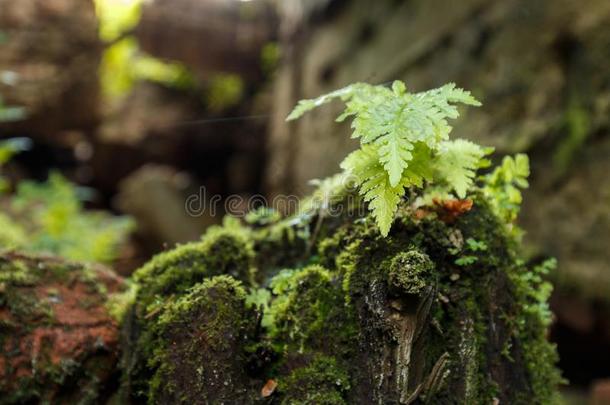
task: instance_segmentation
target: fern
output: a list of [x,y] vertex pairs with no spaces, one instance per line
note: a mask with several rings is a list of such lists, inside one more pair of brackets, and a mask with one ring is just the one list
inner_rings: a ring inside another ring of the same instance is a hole
[[341,164],[344,171],[355,178],[360,193],[369,206],[382,234],[387,235],[399,203],[407,188],[413,186],[422,187],[425,181],[444,183],[460,197],[465,197],[467,190],[472,184],[477,169],[487,162],[482,158],[491,151],[465,140],[449,141],[450,126],[447,119],[456,119],[459,114],[455,103],[477,106],[481,105],[470,93],[450,83],[437,89],[419,93],[408,93],[403,82],[395,81],[391,88],[360,83],[354,84],[315,99],[300,101],[286,120],[297,119],[307,112],[338,98],[345,102],[346,108],[336,121],[352,118],[352,137],[360,139],[361,148],[348,156]]
[[434,166],[437,172],[436,177],[447,182],[459,198],[465,198],[468,189],[472,183],[476,173],[476,169],[488,166],[490,162],[483,157],[494,149],[485,148],[466,140],[458,139],[451,141],[445,141],[441,143],[436,157]]
[[510,156],[505,156],[501,165],[497,167],[490,173],[484,177],[483,193],[487,196],[495,213],[507,223],[511,223],[517,218],[522,200],[522,195],[520,189],[526,189],[529,185],[527,178],[530,173],[529,160],[526,154],[516,154],[514,158]]

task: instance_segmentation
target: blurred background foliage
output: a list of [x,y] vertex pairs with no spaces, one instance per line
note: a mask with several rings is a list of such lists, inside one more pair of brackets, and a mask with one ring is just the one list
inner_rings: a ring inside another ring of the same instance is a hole
[[0,214],[0,245],[4,248],[59,255],[69,259],[90,262],[112,263],[118,256],[121,246],[126,242],[128,234],[133,230],[134,223],[130,218],[114,216],[104,211],[85,210],[83,202],[90,198],[93,191],[73,184],[58,172],[52,172],[46,182],[20,181],[14,193],[9,193],[6,179],[2,178],[2,166],[7,163],[11,156],[27,148],[27,141],[16,139],[0,142],[0,185],[4,185],[0,193],[3,208]]
[[95,8],[99,23],[99,37],[106,45],[100,67],[100,79],[103,94],[109,97],[125,97],[133,87],[134,83],[139,80],[147,80],[182,89],[190,88],[195,85],[192,75],[184,65],[176,62],[166,62],[147,55],[140,50],[137,39],[133,35],[133,31],[140,20],[143,0],[95,0]]

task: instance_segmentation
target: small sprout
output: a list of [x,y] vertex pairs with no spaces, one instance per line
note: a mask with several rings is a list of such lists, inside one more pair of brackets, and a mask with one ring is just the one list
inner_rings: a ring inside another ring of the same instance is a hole
[[477,256],[468,255],[467,256],[463,256],[455,260],[455,264],[459,266],[467,266],[477,262]]
[[474,251],[472,252],[482,251],[486,251],[488,247],[487,247],[486,243],[482,241],[478,241],[472,238],[468,238],[466,241],[469,250]]

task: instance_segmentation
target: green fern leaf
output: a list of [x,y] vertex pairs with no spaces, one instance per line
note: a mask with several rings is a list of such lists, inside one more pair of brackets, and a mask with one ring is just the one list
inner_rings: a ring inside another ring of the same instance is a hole
[[434,166],[437,172],[437,178],[447,183],[456,193],[459,198],[465,198],[467,190],[472,184],[477,170],[480,166],[484,156],[488,153],[487,149],[480,146],[469,141],[461,139],[442,142]]
[[451,129],[448,120],[458,118],[457,103],[477,106],[481,104],[467,91],[458,88],[452,83],[433,90],[417,93],[408,93],[403,82],[395,81],[391,88],[358,83],[314,99],[300,101],[287,119],[292,120],[317,107],[339,98],[345,102],[346,108],[336,121],[352,118],[352,138],[360,139],[361,149],[349,155],[340,166],[354,178],[360,193],[368,205],[383,235],[387,235],[399,202],[407,187],[417,186],[422,187],[425,181],[439,180],[463,198],[473,181],[477,168],[482,167],[487,150],[467,141],[448,141]]
[[348,173],[350,177],[359,187],[359,192],[367,203],[382,235],[386,237],[389,231],[399,202],[404,192],[404,187],[400,185],[394,187],[390,185],[388,175],[379,161],[378,152],[375,146],[371,145],[367,145],[360,149],[355,151],[348,155],[341,164],[341,167]]
[[328,103],[337,98],[341,98],[345,100],[352,96],[352,95],[361,85],[359,82],[354,84],[337,90],[314,99],[310,99],[300,100],[298,103],[286,119],[288,121],[296,120],[309,111]]

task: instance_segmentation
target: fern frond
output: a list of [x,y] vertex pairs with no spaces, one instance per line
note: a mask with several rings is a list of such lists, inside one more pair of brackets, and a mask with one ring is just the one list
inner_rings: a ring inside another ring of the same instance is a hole
[[474,178],[477,168],[481,167],[487,150],[467,141],[448,141],[451,129],[448,120],[457,118],[459,114],[456,103],[477,106],[481,105],[468,91],[458,88],[452,83],[433,90],[417,93],[408,93],[403,82],[395,81],[390,88],[362,83],[355,84],[314,99],[300,101],[287,119],[292,120],[317,107],[339,98],[345,102],[346,108],[336,121],[352,118],[352,138],[360,139],[361,149],[349,155],[340,166],[355,177],[360,193],[368,203],[370,209],[383,235],[387,235],[399,202],[407,187],[415,186],[422,187],[425,181],[441,180],[460,197],[464,197]]
[[345,170],[351,178],[359,187],[359,192],[367,203],[378,226],[382,235],[387,236],[394,218],[394,216],[401,198],[404,193],[404,186],[400,184],[396,186],[391,186],[387,172],[379,162],[378,153],[374,145],[366,145],[361,149],[357,150],[348,155],[341,164],[341,168]]
[[437,178],[447,183],[456,193],[459,198],[465,198],[467,190],[472,184],[478,168],[481,167],[481,162],[486,163],[483,159],[486,154],[489,153],[489,149],[485,148],[466,140],[460,139],[450,141],[445,141],[441,143],[434,165],[436,172]]
[[330,102],[335,99],[340,98],[345,100],[353,95],[362,85],[361,83],[355,83],[322,96],[312,99],[308,99],[300,100],[286,119],[288,121],[296,120],[305,114],[305,113]]
[[[362,144],[375,143],[378,148],[379,158],[389,176],[390,184],[395,187],[401,180],[404,171],[413,157],[412,151],[414,142],[424,142],[432,149],[436,149],[439,142],[446,140],[451,129],[446,119],[458,117],[458,109],[451,103],[461,103],[473,105],[481,105],[469,92],[458,88],[452,83],[435,90],[412,94],[407,92],[404,83],[395,80],[391,90],[382,86],[376,86],[360,83],[329,94],[331,98],[342,97],[346,102],[345,112],[338,118],[339,122],[353,115],[352,127],[353,131],[352,137],[361,139]],[[310,109],[329,101],[324,96],[298,105],[290,116],[302,114],[306,109]]]

